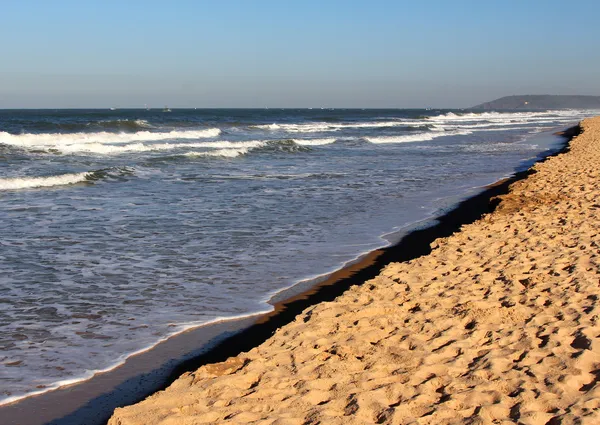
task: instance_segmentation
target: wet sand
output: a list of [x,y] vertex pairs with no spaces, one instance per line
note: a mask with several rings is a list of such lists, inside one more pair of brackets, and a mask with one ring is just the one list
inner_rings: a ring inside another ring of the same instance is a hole
[[415,253],[415,259],[387,264],[379,275],[361,285],[354,285],[331,301],[309,307],[262,344],[225,361],[204,366],[184,374],[168,388],[135,405],[116,410],[109,425],[234,423],[245,424],[354,424],[377,423],[402,424],[600,424],[600,326],[598,322],[600,289],[600,238],[597,232],[600,214],[600,117],[582,121],[582,134],[571,140],[568,151],[535,165],[527,178],[511,184],[509,194],[498,197],[495,210],[451,235],[434,240],[431,252]]

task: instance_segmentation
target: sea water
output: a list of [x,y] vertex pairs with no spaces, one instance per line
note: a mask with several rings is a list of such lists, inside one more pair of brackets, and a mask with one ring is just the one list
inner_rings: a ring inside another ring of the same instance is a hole
[[573,124],[595,111],[475,112],[452,110],[356,110],[334,109],[176,110],[169,112],[153,110],[0,110],[0,404],[83,379],[122,363],[129,356],[183,330],[218,320],[269,311],[271,298],[282,291],[331,272],[371,250],[388,245],[402,228],[431,216],[474,191],[531,164],[540,155],[559,146],[560,139],[550,133]]

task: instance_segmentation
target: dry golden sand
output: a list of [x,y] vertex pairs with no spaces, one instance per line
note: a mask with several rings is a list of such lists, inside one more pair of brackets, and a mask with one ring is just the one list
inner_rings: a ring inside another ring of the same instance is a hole
[[514,184],[495,211],[450,237],[435,241],[433,253],[409,262],[388,264],[377,278],[349,290],[334,301],[311,307],[257,348],[219,364],[204,366],[195,372],[185,374],[170,387],[131,407],[116,409],[109,425],[184,425],[215,423],[256,424],[550,424],[600,424],[600,284],[600,235],[600,117],[583,121],[583,134],[572,140],[570,151],[535,165],[536,173]]

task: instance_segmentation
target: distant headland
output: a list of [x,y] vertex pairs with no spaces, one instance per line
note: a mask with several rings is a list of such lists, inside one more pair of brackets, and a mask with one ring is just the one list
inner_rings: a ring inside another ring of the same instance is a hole
[[583,108],[596,109],[600,109],[600,96],[572,95],[515,95],[503,97],[489,102],[482,103],[469,109],[514,109],[521,110],[542,109],[566,109],[573,108],[578,109]]

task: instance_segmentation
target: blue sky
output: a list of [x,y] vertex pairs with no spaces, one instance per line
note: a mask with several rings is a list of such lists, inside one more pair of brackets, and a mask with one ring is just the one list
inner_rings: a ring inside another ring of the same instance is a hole
[[87,1],[3,0],[0,4],[0,108],[39,107],[140,107],[144,106],[207,107],[464,107],[509,94],[600,94],[600,56],[598,52],[600,1],[465,1],[354,1],[320,0],[287,1],[255,0]]

